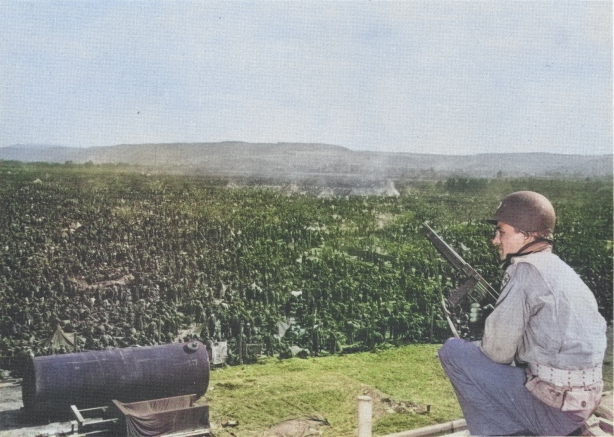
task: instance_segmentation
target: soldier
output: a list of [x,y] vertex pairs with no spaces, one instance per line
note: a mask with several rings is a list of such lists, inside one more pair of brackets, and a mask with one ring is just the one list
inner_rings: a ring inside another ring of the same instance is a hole
[[456,392],[470,432],[479,435],[566,435],[580,428],[599,403],[602,389],[602,366],[606,345],[606,322],[599,313],[595,297],[576,273],[557,256],[552,253],[552,236],[556,219],[554,209],[549,200],[540,194],[528,191],[514,192],[504,198],[490,222],[497,226],[493,242],[506,269],[501,293],[494,310],[487,319],[481,346],[457,338],[448,340],[439,352],[440,360]]

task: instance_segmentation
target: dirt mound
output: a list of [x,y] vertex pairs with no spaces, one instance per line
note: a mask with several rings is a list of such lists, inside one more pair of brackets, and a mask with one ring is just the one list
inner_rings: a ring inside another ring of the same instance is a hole
[[420,405],[410,401],[395,399],[376,389],[371,387],[365,387],[362,391],[362,395],[371,397],[372,401],[372,405],[373,417],[376,418],[388,414],[396,413],[401,414],[428,414],[430,411],[430,405]]

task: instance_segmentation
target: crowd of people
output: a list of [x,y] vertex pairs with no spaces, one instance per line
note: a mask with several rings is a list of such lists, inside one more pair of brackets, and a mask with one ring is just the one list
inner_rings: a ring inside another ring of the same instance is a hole
[[[116,184],[77,178],[74,180],[24,180],[5,185],[2,194],[0,260],[0,354],[3,358],[52,353],[44,341],[59,327],[70,336],[76,336],[76,348],[84,350],[152,344],[181,340],[181,333],[192,329],[190,335],[201,340],[225,340],[263,343],[268,354],[280,349],[281,336],[292,342],[309,343],[310,349],[323,349],[327,340],[336,351],[344,334],[326,330],[323,321],[333,325],[335,315],[323,309],[317,316],[317,308],[331,305],[335,312],[355,311],[351,293],[360,293],[359,302],[375,305],[375,291],[386,281],[375,274],[361,285],[348,278],[350,262],[347,257],[335,255],[325,262],[322,254],[310,255],[309,251],[321,245],[327,230],[313,221],[318,212],[289,210],[280,218],[280,209],[267,213],[273,202],[288,203],[280,193],[236,191],[234,200],[227,195],[233,191],[221,189],[161,188],[154,184],[131,188],[129,177]],[[339,299],[324,300],[335,282],[340,292]],[[373,329],[375,322],[366,317],[372,310],[363,310],[366,329]],[[350,338],[360,323],[359,316],[348,324]]]
[[205,278],[204,257],[195,253],[207,252],[206,263],[218,262],[220,266],[228,264],[227,256],[223,251],[225,240],[230,234],[226,228],[207,226],[207,235],[183,214],[171,208],[163,194],[153,200],[126,196],[122,198],[107,198],[105,193],[76,189],[65,183],[29,183],[3,193],[3,208],[0,214],[3,230],[0,251],[0,356],[7,357],[29,354],[40,355],[50,353],[43,342],[59,326],[64,332],[77,334],[77,349],[90,349],[155,344],[177,340],[179,329],[208,322],[199,333],[206,338],[227,336],[212,310],[216,305],[212,300],[228,287],[221,282],[224,276]]
[[[293,344],[309,349],[311,353],[339,351],[342,344],[369,348],[386,341],[426,341],[440,325],[447,336],[447,329],[437,310],[440,289],[451,286],[443,276],[445,267],[422,233],[421,221],[436,217],[446,207],[415,196],[391,199],[379,198],[320,199],[297,195],[290,198],[280,191],[256,189],[230,189],[180,177],[151,177],[135,174],[57,172],[46,176],[35,168],[20,174],[0,173],[0,369],[16,357],[54,353],[45,342],[59,326],[80,350],[159,344],[191,337],[204,341],[228,340],[231,351],[239,344],[262,343],[264,353],[278,352]],[[477,263],[486,268],[487,253],[469,248],[465,256],[483,256]],[[483,245],[483,239],[467,234],[464,245]],[[472,199],[466,210],[479,207]],[[470,232],[484,232],[478,224]],[[402,217],[391,222],[388,216]]]

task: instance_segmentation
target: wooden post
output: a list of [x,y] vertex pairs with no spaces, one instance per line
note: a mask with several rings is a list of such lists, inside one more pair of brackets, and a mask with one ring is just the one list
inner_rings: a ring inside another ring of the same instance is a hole
[[358,396],[358,437],[372,437],[372,401],[371,397],[367,396]]

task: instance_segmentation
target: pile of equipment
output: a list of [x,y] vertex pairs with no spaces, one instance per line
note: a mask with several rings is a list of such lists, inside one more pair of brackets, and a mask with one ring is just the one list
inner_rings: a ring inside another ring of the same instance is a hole
[[205,435],[209,433],[209,411],[207,405],[195,405],[196,401],[207,391],[209,380],[209,359],[205,346],[196,340],[188,343],[176,343],[158,346],[138,347],[47,356],[33,357],[24,373],[22,394],[25,411],[28,417],[60,417],[72,413],[79,435],[143,436],[190,436]]

